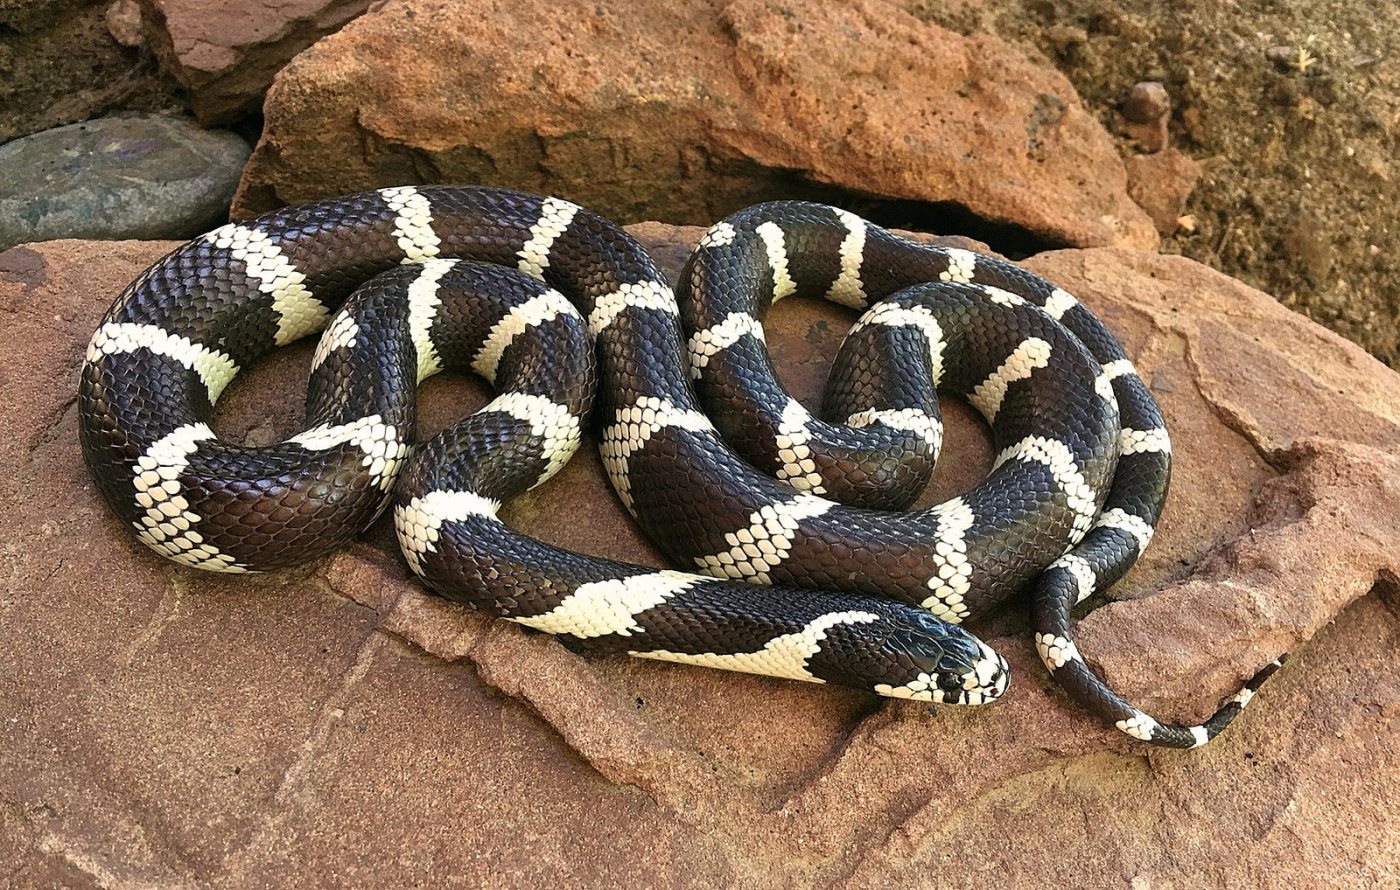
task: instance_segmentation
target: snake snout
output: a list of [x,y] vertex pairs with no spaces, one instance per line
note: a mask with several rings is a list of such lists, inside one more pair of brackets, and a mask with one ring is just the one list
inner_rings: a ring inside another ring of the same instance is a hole
[[1009,683],[1010,676],[1009,667],[1003,658],[984,643],[974,638],[976,654],[961,652],[949,654],[949,661],[957,660],[957,665],[948,665],[941,675],[955,678],[955,682],[940,682],[941,702],[949,704],[980,705],[994,701],[1003,695]]
[[997,700],[1005,691],[1009,681],[1009,669],[1005,661],[994,650],[965,630],[924,613],[907,619],[893,632],[891,640],[899,651],[917,665],[917,676],[900,685],[880,684],[874,688],[877,693],[893,697],[951,704],[982,704]]
[[985,704],[989,701],[994,701],[1007,691],[1007,685],[1011,679],[1011,667],[1007,666],[1007,661],[979,640],[980,653],[972,667],[961,674],[962,686],[956,690],[951,690],[943,699],[950,704]]

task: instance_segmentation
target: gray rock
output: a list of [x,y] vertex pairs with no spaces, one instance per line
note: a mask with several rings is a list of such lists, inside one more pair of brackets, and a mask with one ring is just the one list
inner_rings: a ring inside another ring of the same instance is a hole
[[107,239],[189,238],[223,222],[250,148],[238,135],[224,131],[206,131],[184,119],[153,115],[105,118],[52,129],[0,146],[0,250],[20,243],[66,238]]

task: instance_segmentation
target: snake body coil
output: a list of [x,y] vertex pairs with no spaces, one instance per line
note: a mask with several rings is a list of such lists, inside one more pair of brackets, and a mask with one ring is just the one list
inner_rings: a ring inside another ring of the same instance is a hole
[[[1008,682],[1005,661],[959,626],[1034,584],[1037,652],[1070,695],[1131,736],[1175,748],[1202,745],[1240,711],[1273,664],[1202,726],[1160,723],[1111,693],[1074,648],[1070,608],[1123,575],[1149,541],[1166,495],[1171,450],[1159,410],[1114,338],[1074,297],[1018,267],[985,255],[913,244],[837,209],[785,201],[747,209],[708,230],[673,292],[645,251],[615,225],[568,202],[495,189],[400,187],[296,207],[221,228],[159,260],[121,295],[93,337],[81,377],[80,430],[84,455],[107,502],[150,548],[189,567],[231,572],[274,569],[327,553],[358,533],[390,503],[407,563],[432,590],[587,648],[860,688],[894,697],[975,705],[1000,697]],[[551,477],[577,448],[594,400],[599,382],[604,464],[621,501],[672,561],[702,574],[647,569],[561,551],[509,530],[495,515],[504,500]],[[218,441],[209,425],[217,398],[236,373],[271,349],[323,329],[307,392],[307,430],[280,445],[253,449]],[[770,304],[797,292],[866,310],[837,356],[820,420],[782,390],[767,359],[761,319]],[[998,454],[991,475],[972,491],[930,509],[902,513],[927,483],[942,437],[935,390],[966,398],[988,421]],[[446,367],[476,371],[495,385],[498,396],[478,412],[415,450],[415,384]]]

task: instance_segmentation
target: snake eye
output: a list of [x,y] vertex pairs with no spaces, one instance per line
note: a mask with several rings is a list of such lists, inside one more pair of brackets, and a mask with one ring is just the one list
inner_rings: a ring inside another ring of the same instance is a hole
[[948,691],[959,689],[962,687],[962,683],[961,678],[949,673],[941,673],[938,678],[937,685],[942,689]]

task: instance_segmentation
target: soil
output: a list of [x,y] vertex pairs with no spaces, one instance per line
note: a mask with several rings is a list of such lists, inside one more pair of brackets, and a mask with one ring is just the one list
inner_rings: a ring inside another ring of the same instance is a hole
[[111,35],[104,19],[107,3],[100,0],[53,0],[41,3],[30,0],[0,0],[0,144],[24,135],[121,111],[157,111],[183,108],[175,83],[158,72],[153,58],[146,49],[122,47]]
[[1122,138],[1125,155],[1138,149],[1127,135],[1120,104],[1137,81],[1162,81],[1173,100],[1171,141],[1201,164],[1205,173],[1177,231],[1164,239],[1163,251],[1186,255],[1275,295],[1282,302],[1358,343],[1393,367],[1400,367],[1400,211],[1394,159],[1400,143],[1400,4],[1353,0],[1185,0],[1167,5],[1155,0],[901,0],[910,13],[962,33],[991,32],[1061,69],[1105,127]]
[[[1277,296],[1284,303],[1359,343],[1394,368],[1400,368],[1400,222],[1400,203],[1392,176],[1400,135],[1400,5],[1359,0],[1185,0],[1171,4],[1145,0],[895,0],[915,15],[963,33],[989,31],[1062,70],[1128,155],[1142,149],[1130,136],[1119,106],[1135,82],[1161,81],[1172,98],[1171,143],[1201,163],[1205,173],[1175,232],[1164,238],[1163,250],[1196,259]],[[104,3],[81,0],[36,4],[18,0],[0,0],[0,143],[39,130],[116,111],[181,108],[180,90],[158,71],[148,51],[117,45],[103,24]],[[259,121],[251,118],[239,132],[255,138]]]

